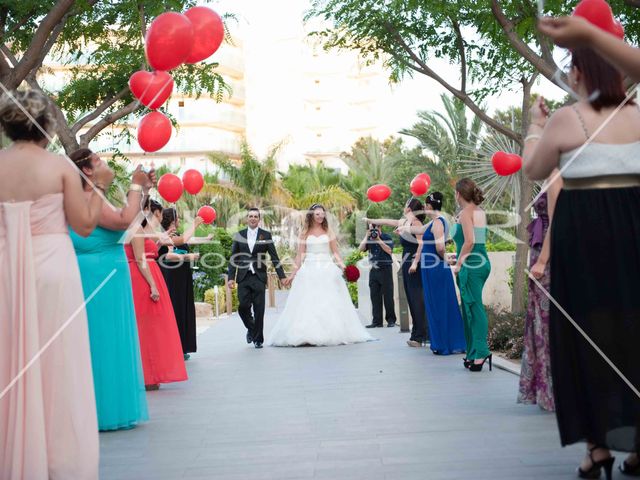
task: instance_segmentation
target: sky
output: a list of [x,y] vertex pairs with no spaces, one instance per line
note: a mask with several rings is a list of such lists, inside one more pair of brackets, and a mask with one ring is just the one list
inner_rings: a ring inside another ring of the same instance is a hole
[[[232,34],[237,34],[241,37],[254,34],[258,31],[263,35],[268,35],[272,31],[281,36],[300,28],[292,19],[297,17],[298,11],[301,16],[309,4],[308,0],[276,0],[276,4],[262,0],[221,0],[208,4],[220,13],[229,12],[236,14],[238,18],[238,24],[230,23]],[[409,127],[417,121],[417,110],[443,111],[439,95],[447,91],[435,81],[421,74],[416,74],[413,78],[405,78],[399,84],[389,85],[396,100],[395,105],[388,112],[388,122],[397,130]],[[521,92],[507,92],[488,98],[486,104],[489,111],[506,108],[512,105],[520,105],[522,100]],[[429,64],[440,74],[455,86],[459,85],[459,66],[449,64],[441,59],[432,59]],[[533,88],[534,92],[543,94],[547,98],[559,100],[565,96],[565,92],[542,77]],[[279,53],[274,51],[274,56]],[[284,10],[287,14],[283,15]]]

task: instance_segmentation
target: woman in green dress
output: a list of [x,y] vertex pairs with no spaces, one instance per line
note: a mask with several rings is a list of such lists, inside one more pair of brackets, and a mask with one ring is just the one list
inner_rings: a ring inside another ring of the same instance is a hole
[[487,223],[485,211],[479,206],[484,199],[482,192],[470,178],[463,178],[456,183],[456,200],[461,208],[457,223],[452,227],[452,236],[457,246],[457,259],[453,269],[460,292],[462,312],[467,348],[467,356],[464,364],[471,371],[481,371],[485,361],[489,359],[489,369],[492,369],[492,356],[489,350],[487,339],[488,333],[488,320],[482,299],[482,290],[491,270],[491,266],[486,250]]

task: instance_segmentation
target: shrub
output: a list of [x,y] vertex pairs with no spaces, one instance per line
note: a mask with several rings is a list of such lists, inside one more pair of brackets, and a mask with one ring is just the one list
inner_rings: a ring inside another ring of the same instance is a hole
[[488,341],[490,349],[504,352],[508,358],[515,359],[522,357],[524,345],[524,315],[515,315],[510,312],[495,310],[491,308],[487,308],[487,313],[489,321],[489,326]]
[[355,282],[351,283],[347,283],[348,289],[352,302],[357,309],[358,305],[358,284]]
[[[219,311],[220,315],[221,314],[226,312],[226,288],[221,287],[218,289]],[[204,292],[204,301],[212,305],[214,314],[215,314],[216,310],[216,303],[215,292],[214,288],[210,288]],[[231,290],[232,294],[232,311],[237,311],[238,305],[238,299],[237,288]]]
[[368,253],[360,251],[359,249],[355,249],[348,255],[344,258],[344,262],[345,266],[352,265],[356,265],[358,261],[366,257]]
[[[223,275],[227,270],[228,260],[231,254],[232,237],[225,229],[221,228],[210,227],[198,234],[204,236],[213,233],[213,243],[196,245],[197,250],[200,254],[201,260],[194,269],[194,295],[196,301],[204,301],[204,293],[216,285],[224,285],[224,280]],[[224,261],[219,261],[222,257]]]

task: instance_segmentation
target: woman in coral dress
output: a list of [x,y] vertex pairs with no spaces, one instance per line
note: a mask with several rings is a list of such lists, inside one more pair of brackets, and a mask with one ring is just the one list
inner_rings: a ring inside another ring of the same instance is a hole
[[68,231],[68,225],[81,235],[88,236],[99,221],[103,201],[101,193],[112,182],[113,174],[103,162],[96,165],[93,191],[86,199],[77,170],[69,160],[46,151],[47,136],[29,120],[34,117],[47,132],[54,131],[55,123],[49,98],[34,91],[5,93],[0,100],[0,126],[15,143],[0,152],[0,261],[0,359],[0,479],[5,480],[41,480],[56,479],[97,480],[99,459],[98,431],[83,289],[75,253]]
[[[146,219],[139,232],[124,248],[129,262],[135,308],[139,334],[145,385],[150,389],[157,389],[159,384],[188,380],[179,333],[171,300],[163,275],[156,261],[158,257],[158,247],[153,239],[157,234]],[[163,207],[157,202],[150,200],[149,205],[153,223],[159,223]]]

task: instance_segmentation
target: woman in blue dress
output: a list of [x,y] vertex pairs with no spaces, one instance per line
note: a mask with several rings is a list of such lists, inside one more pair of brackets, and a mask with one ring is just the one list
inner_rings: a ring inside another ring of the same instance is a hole
[[[153,183],[154,174],[148,175],[139,168],[133,173],[131,186],[127,196],[127,204],[124,208],[115,210],[104,203],[99,225],[86,239],[71,230],[70,233],[78,260],[85,297],[88,301],[86,305],[99,430],[103,431],[132,428],[148,418],[140,351],[129,269],[122,241],[125,231],[134,220],[140,214],[143,195]],[[87,148],[74,151],[70,156],[76,166],[90,179],[95,165],[103,160]],[[83,178],[84,191],[90,192],[92,188]]]
[[434,354],[447,355],[465,352],[465,339],[462,318],[458,303],[452,272],[445,257],[445,244],[449,228],[447,222],[440,212],[444,196],[439,192],[431,192],[425,200],[425,212],[432,220],[422,228],[411,227],[411,233],[421,233],[423,237],[415,256],[420,259],[422,282],[430,336],[430,348]]

